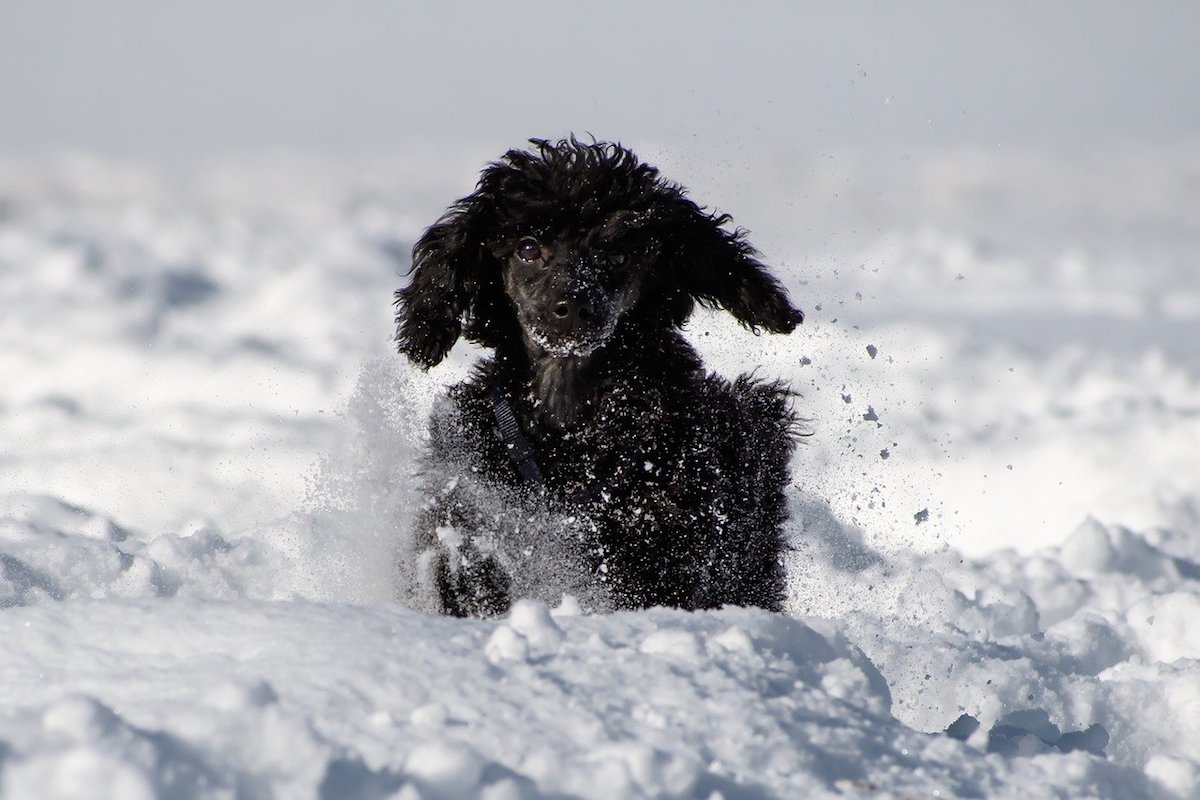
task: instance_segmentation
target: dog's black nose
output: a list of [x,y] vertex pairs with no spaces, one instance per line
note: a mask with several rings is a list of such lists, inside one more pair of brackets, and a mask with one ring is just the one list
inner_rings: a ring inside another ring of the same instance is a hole
[[567,333],[588,326],[596,316],[592,305],[580,298],[566,298],[558,301],[552,306],[550,322],[553,329],[558,333]]

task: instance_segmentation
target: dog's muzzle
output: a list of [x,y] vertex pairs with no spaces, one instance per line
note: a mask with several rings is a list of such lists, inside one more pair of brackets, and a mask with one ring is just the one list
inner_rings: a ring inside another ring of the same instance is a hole
[[599,298],[592,298],[587,294],[580,292],[563,295],[553,301],[536,325],[527,327],[528,332],[537,344],[556,357],[586,356],[603,346],[613,334],[617,321],[617,311]]

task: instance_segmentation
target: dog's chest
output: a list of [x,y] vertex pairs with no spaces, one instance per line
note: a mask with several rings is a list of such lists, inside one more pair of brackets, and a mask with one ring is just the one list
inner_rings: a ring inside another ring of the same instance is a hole
[[612,489],[624,494],[635,485],[679,486],[694,481],[698,457],[703,462],[706,451],[697,422],[673,408],[655,393],[615,392],[598,400],[594,413],[582,424],[563,431],[539,430],[534,442],[548,485],[566,496],[582,496],[605,489]]

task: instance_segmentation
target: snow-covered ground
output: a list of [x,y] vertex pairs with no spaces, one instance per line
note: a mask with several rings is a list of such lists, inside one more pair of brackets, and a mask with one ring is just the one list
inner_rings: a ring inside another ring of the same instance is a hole
[[493,146],[341,160],[279,155],[172,166],[73,156],[0,160],[0,727],[0,795],[16,798],[166,797],[487,798],[587,797],[1200,797],[1200,214],[1200,146],[1050,153],[967,150],[882,156],[850,152],[728,155],[646,146],[641,153],[747,226],[809,317],[793,337],[754,337],[715,314],[696,318],[689,333],[714,368],[730,374],[751,366],[793,382],[815,433],[794,458],[790,613],[741,610],[584,615],[568,600],[555,610],[523,602],[502,622],[438,619],[404,608],[393,562],[416,496],[410,475],[431,401],[476,355],[461,345],[449,363],[423,375],[390,354],[391,301],[414,236],[471,183]]

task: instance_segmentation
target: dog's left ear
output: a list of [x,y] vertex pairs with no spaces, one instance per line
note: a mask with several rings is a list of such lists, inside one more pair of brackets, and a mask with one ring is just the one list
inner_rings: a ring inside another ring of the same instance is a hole
[[707,213],[690,200],[680,197],[677,206],[678,211],[668,248],[674,252],[673,277],[691,297],[702,304],[724,308],[745,326],[757,332],[761,329],[776,333],[789,333],[803,321],[803,313],[791,304],[783,287],[757,258],[757,251],[745,239],[746,232],[741,229],[727,230],[725,226],[731,219],[728,215]]
[[442,362],[462,332],[464,315],[469,312],[478,284],[480,263],[484,256],[477,202],[472,195],[460,201],[422,235],[413,248],[411,278],[409,284],[395,293],[398,350],[424,369]]

